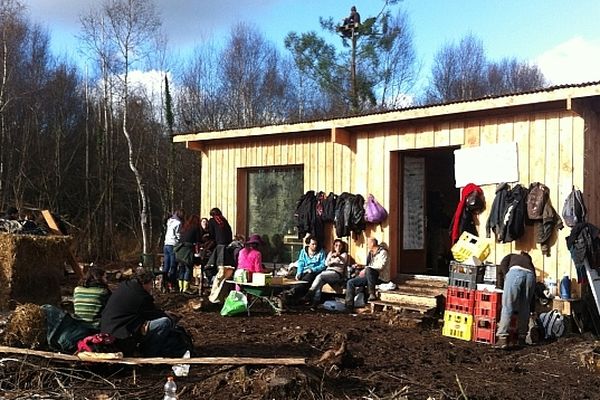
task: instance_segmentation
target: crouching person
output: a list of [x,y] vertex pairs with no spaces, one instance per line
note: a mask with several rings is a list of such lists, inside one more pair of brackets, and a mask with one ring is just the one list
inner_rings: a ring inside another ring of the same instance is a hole
[[380,244],[376,238],[369,238],[367,243],[368,245],[368,252],[366,265],[361,268],[361,266],[356,266],[361,269],[359,275],[349,280],[346,286],[346,296],[345,300],[346,308],[350,310],[354,308],[354,298],[357,287],[366,287],[369,294],[368,301],[376,300],[376,295],[375,286],[381,283],[389,281],[389,262],[388,251]]
[[154,274],[139,267],[134,277],[120,284],[109,299],[102,313],[100,326],[101,332],[110,334],[117,338],[120,350],[129,355],[138,347],[143,356],[152,357],[182,357],[187,350],[192,351],[192,344],[191,339],[185,330],[176,324],[179,319],[155,307],[152,291]]
[[525,340],[529,326],[529,319],[531,308],[532,300],[535,290],[536,277],[535,268],[532,262],[531,256],[524,251],[519,254],[509,254],[502,259],[497,271],[497,281],[496,285],[503,288],[501,317],[498,325],[496,347],[501,348],[508,348],[509,325],[514,314],[517,316],[518,325],[519,345],[525,344]]

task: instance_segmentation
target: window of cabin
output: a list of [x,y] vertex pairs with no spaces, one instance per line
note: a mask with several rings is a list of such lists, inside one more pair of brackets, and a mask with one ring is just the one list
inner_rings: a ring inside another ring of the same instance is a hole
[[246,170],[247,181],[247,204],[246,219],[247,235],[260,234],[266,244],[261,247],[264,262],[287,263],[291,262],[296,249],[289,244],[289,239],[296,234],[294,213],[298,199],[302,196],[304,187],[303,176],[303,166],[253,168]]

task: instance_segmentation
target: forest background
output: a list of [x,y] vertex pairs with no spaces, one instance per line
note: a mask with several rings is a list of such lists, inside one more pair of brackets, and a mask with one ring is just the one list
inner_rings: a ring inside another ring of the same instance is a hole
[[[0,0],[0,211],[14,205],[21,210],[49,209],[66,219],[76,240],[78,256],[87,260],[113,260],[160,250],[164,220],[177,207],[197,214],[202,192],[199,155],[171,142],[173,134],[307,121],[380,112],[405,107],[462,100],[542,88],[549,85],[538,67],[509,56],[496,61],[488,59],[482,42],[471,33],[457,42],[442,44],[432,63],[429,82],[419,94],[409,96],[421,74],[408,18],[396,0],[381,1],[381,11],[375,15],[362,15],[362,23],[350,37],[341,35],[331,42],[324,33],[338,33],[338,20],[321,18],[321,32],[289,32],[284,43],[285,51],[267,39],[256,25],[245,23],[233,25],[224,44],[206,44],[198,47],[193,55],[174,66],[167,58],[169,46],[161,30],[161,19],[152,0],[105,0],[80,18],[80,42],[82,51],[94,67],[83,69],[73,61],[55,57],[50,50],[51,37],[46,30],[29,19],[26,7],[18,0]],[[159,73],[161,86],[152,88],[135,79],[140,72]]]

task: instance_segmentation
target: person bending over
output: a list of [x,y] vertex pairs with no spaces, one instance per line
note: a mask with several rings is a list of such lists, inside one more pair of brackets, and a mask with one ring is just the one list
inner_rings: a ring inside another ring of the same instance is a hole
[[501,260],[497,270],[497,281],[496,285],[503,288],[501,316],[498,325],[496,346],[500,348],[508,348],[508,332],[512,316],[517,314],[518,324],[519,344],[524,344],[527,333],[532,300],[534,294],[536,278],[535,268],[532,262],[531,256],[525,252],[521,252],[520,254],[510,253]]

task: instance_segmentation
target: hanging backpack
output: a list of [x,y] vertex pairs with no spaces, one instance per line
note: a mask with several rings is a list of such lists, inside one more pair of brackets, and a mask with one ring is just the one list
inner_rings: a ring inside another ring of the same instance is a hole
[[583,199],[582,193],[580,190],[576,190],[574,186],[571,192],[565,200],[562,212],[562,216],[564,221],[566,225],[570,227],[574,227],[578,223],[585,222],[585,219],[587,212]]
[[365,210],[365,219],[367,222],[377,224],[383,222],[387,218],[388,214],[385,208],[376,200],[372,194],[369,194],[366,202],[364,206]]
[[565,333],[565,328],[564,317],[558,310],[554,309],[550,311],[545,313],[541,313],[539,317],[544,330],[545,339],[553,339],[561,337]]

